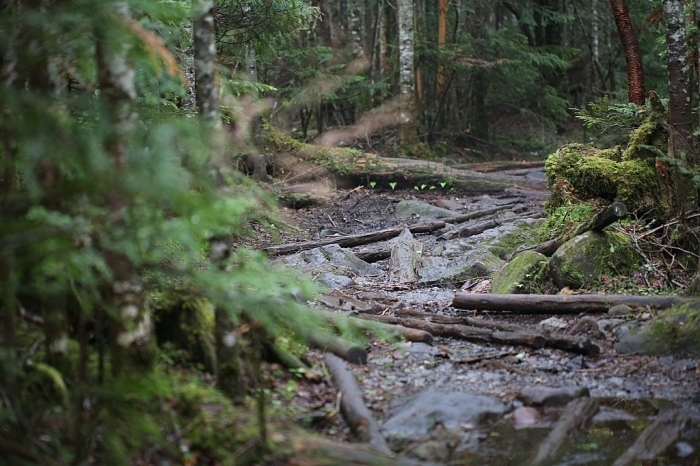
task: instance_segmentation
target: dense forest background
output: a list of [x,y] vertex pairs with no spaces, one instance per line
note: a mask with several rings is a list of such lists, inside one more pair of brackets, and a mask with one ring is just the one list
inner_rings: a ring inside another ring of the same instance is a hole
[[[241,246],[256,228],[278,229],[274,198],[238,170],[240,158],[265,152],[262,134],[271,126],[304,141],[357,147],[382,153],[470,161],[498,157],[543,158],[562,141],[622,142],[649,105],[638,101],[639,81],[629,71],[636,43],[643,68],[642,96],[652,89],[671,110],[670,133],[680,135],[670,156],[679,162],[675,187],[693,193],[693,133],[698,90],[695,4],[683,1],[473,0],[311,0],[137,0],[1,0],[0,9],[0,305],[3,329],[0,356],[0,464],[148,464],[173,461],[189,464],[246,464],[281,446],[268,436],[265,417],[271,394],[259,365],[264,346],[272,341],[288,349],[303,342],[304,329],[328,325],[301,304],[314,287],[268,265],[262,254]],[[583,118],[603,131],[585,133],[575,113],[593,103]],[[179,336],[174,321],[188,330]],[[342,332],[358,332],[340,322]]]

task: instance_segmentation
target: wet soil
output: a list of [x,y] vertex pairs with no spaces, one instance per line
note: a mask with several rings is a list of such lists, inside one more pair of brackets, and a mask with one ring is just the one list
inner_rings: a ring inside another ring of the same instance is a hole
[[[380,423],[401,408],[411,396],[428,387],[494,397],[512,406],[517,406],[516,395],[525,386],[572,387],[586,386],[603,406],[590,429],[565,447],[556,464],[609,464],[631,444],[640,432],[660,410],[675,407],[689,414],[695,426],[684,432],[684,442],[692,446],[694,451],[683,457],[669,455],[663,464],[696,465],[700,463],[700,359],[681,356],[620,355],[613,350],[614,338],[597,340],[605,350],[601,355],[583,356],[549,348],[538,349],[474,343],[437,337],[432,346],[420,343],[391,343],[372,338],[368,345],[368,364],[351,366],[364,392],[366,403]],[[466,213],[513,199],[526,204],[536,213],[547,196],[543,178],[535,171],[520,170],[519,175],[529,176],[527,186],[512,185],[494,193],[459,192],[439,187],[399,191],[362,188],[339,192],[326,204],[297,210],[282,208],[282,218],[293,227],[282,230],[281,243],[307,240],[334,233],[351,234],[422,222],[421,218],[400,219],[395,216],[396,205],[403,199],[415,199]],[[389,284],[385,276],[373,277],[355,277],[354,283],[340,291],[361,300],[379,302],[389,313],[398,307],[442,315],[469,315],[534,327],[549,316],[488,314],[456,309],[450,306],[455,291],[462,289],[475,293],[490,292],[489,277],[479,277],[463,282],[426,286]],[[541,420],[531,428],[518,430],[508,416],[495,424],[474,432],[478,447],[452,458],[450,464],[525,464],[562,410],[541,410]],[[337,393],[330,381],[319,385],[301,385],[289,401],[300,410],[300,418],[331,437],[352,441],[352,437],[337,409]],[[416,235],[423,243],[425,256],[440,246],[434,234]],[[583,315],[557,316],[563,323],[565,332],[573,328]],[[312,350],[308,356],[316,367],[322,367],[321,354]],[[260,245],[271,244],[272,238],[261,230]],[[388,265],[385,259],[374,264],[386,272]],[[356,252],[373,247],[366,245],[350,249]],[[505,223],[509,221],[507,216],[499,219]],[[324,307],[319,303],[309,303],[313,306]],[[594,320],[607,316],[593,315]]]

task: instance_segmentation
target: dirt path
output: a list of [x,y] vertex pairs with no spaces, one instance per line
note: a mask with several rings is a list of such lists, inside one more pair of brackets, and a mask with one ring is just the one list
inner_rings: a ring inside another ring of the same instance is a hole
[[[593,423],[600,428],[595,433],[587,432],[577,444],[596,445],[595,451],[577,450],[576,444],[568,454],[570,459],[587,452],[592,458],[566,464],[610,464],[634,439],[645,422],[635,423],[671,406],[680,408],[700,423],[700,364],[697,359],[616,354],[613,348],[616,335],[600,333],[608,316],[509,316],[481,314],[484,319],[518,324],[537,329],[544,321],[556,326],[558,332],[592,336],[603,349],[603,354],[587,356],[545,347],[540,349],[487,343],[477,343],[449,338],[436,338],[432,346],[421,343],[401,343],[392,345],[378,340],[370,341],[367,365],[351,367],[360,382],[366,402],[381,424],[408,404],[411,396],[428,389],[490,396],[512,408],[520,405],[515,396],[525,387],[543,386],[559,388],[585,387],[603,405]],[[519,214],[506,209],[492,216],[498,226],[473,236],[445,242],[438,239],[440,232],[415,236],[423,244],[423,262],[434,262],[437,268],[446,267],[482,244],[492,244],[518,227],[540,221],[542,206],[547,194],[542,167],[478,174],[478,176],[507,184],[502,190],[485,194],[461,193],[442,186],[426,186],[402,191],[363,188],[338,193],[327,205],[294,211],[286,209],[283,215],[299,229],[283,235],[283,242],[300,241],[337,234],[355,234],[427,221],[426,216],[412,215],[400,217],[396,207],[408,201],[421,201],[462,214],[502,206],[523,206]],[[439,280],[397,285],[388,282],[388,259],[371,264],[377,273],[365,275],[349,274],[349,281],[338,287],[338,292],[363,302],[386,315],[426,313],[439,316],[475,316],[476,312],[467,312],[450,307],[455,291],[464,290],[475,293],[490,292],[489,276],[471,276],[453,280]],[[535,429],[516,430],[512,415],[478,430],[473,425],[462,426],[462,431],[471,433],[471,443],[462,450],[470,452],[449,458],[459,464],[522,464],[522,453],[529,456],[562,410],[540,408],[536,414]],[[325,402],[328,409],[334,388],[326,384],[301,391],[291,402],[304,408]],[[324,420],[321,429],[330,435],[348,438],[348,432],[340,415]],[[384,242],[349,249],[355,254],[387,250],[391,244]],[[700,458],[696,447],[695,452],[673,464],[692,464]],[[697,429],[685,443],[700,445]],[[587,318],[590,326],[576,332],[576,324]],[[310,358],[320,365],[320,353],[312,352]],[[453,170],[451,176],[474,176],[472,172],[458,173]],[[649,319],[649,313],[636,318]]]

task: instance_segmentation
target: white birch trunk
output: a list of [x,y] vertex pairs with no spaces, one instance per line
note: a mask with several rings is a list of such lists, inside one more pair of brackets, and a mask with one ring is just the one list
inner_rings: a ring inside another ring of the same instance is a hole
[[362,10],[364,2],[361,0],[348,0],[349,32],[353,55],[356,58],[365,58],[365,53],[363,43],[363,39],[365,36],[363,17],[363,10]]
[[397,0],[396,4],[397,10],[399,47],[399,93],[401,101],[401,109],[399,117],[400,133],[401,140],[409,141],[415,138],[415,126],[414,122],[415,114],[415,84],[414,61],[415,50],[414,31],[414,19],[413,0]]
[[193,5],[193,26],[196,102],[202,121],[215,128],[221,127],[219,97],[219,90],[216,75],[217,61],[216,57],[214,11],[214,4],[212,0],[198,0]]

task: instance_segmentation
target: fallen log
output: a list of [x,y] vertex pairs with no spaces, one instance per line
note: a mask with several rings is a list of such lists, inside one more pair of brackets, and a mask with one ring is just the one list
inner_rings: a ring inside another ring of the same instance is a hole
[[588,231],[602,232],[606,227],[627,216],[627,209],[624,203],[618,202],[614,202],[607,207],[588,221],[578,227],[574,235],[577,236]]
[[324,378],[323,374],[310,368],[297,357],[288,351],[285,350],[273,343],[269,346],[278,361],[286,368],[300,371],[305,379],[313,383],[321,383]]
[[339,337],[323,332],[310,331],[306,333],[307,340],[310,345],[324,351],[328,351],[345,360],[351,363],[363,365],[367,363],[367,354],[364,348],[354,345]]
[[520,200],[515,200],[511,203],[505,204],[491,208],[481,210],[457,216],[442,219],[445,223],[456,224],[462,223],[496,213],[510,208],[514,204],[520,202]]
[[391,250],[391,255],[389,267],[389,282],[408,283],[414,283],[418,278],[418,269],[420,266],[422,258],[423,246],[422,242],[414,239],[409,229],[405,228],[398,237]]
[[322,295],[317,299],[320,302],[331,308],[343,311],[358,311],[362,312],[375,311],[380,311],[383,309],[380,305],[359,300],[351,296],[334,289],[330,294]]
[[531,333],[541,336],[545,341],[544,346],[563,350],[579,354],[590,355],[595,355],[600,354],[604,351],[600,345],[584,337],[566,334],[545,332],[539,329],[531,329],[527,327],[502,322],[488,321],[483,319],[470,317],[457,317],[443,316],[427,313],[405,310],[397,310],[395,314],[405,314],[420,318],[427,318],[436,323],[449,324],[461,324],[470,326],[520,334]]
[[502,223],[496,220],[489,220],[473,225],[467,225],[450,230],[437,237],[438,240],[449,240],[462,237],[467,237],[476,235],[490,229],[497,227]]
[[[601,212],[589,220],[580,225],[572,236],[574,237],[582,234],[588,231],[602,232],[606,227],[623,218],[627,215],[627,208],[622,202],[614,202]],[[539,244],[534,250],[550,258],[565,241],[565,237],[558,237]]]
[[531,332],[521,333],[515,332],[493,331],[489,329],[479,328],[456,324],[438,324],[419,319],[401,318],[390,316],[360,314],[358,317],[381,322],[401,325],[408,327],[420,329],[428,332],[435,336],[448,337],[483,343],[493,343],[528,346],[538,349],[543,347],[545,343],[545,339],[540,335],[535,334]]
[[633,445],[628,448],[613,464],[613,466],[628,466],[638,461],[646,462],[655,460],[660,455],[680,438],[682,432],[689,421],[689,417],[683,413],[672,410],[668,410],[660,414],[655,421],[651,424],[642,432]]
[[432,345],[433,341],[433,335],[425,330],[407,327],[401,325],[391,324],[374,321],[371,324],[365,320],[357,318],[352,318],[353,323],[364,330],[371,331],[379,330],[385,332],[391,336],[398,336],[403,337],[406,341],[426,343],[427,344]]
[[611,306],[623,304],[633,307],[639,307],[648,306],[659,309],[667,308],[697,300],[693,298],[674,296],[609,295],[595,295],[591,294],[567,295],[481,294],[457,292],[451,305],[456,308],[481,311],[511,312],[526,314],[555,314],[559,315],[584,313],[606,313]]
[[[279,245],[269,247],[263,249],[269,256],[273,256],[287,254],[307,250],[332,244],[337,244],[343,247],[351,247],[385,240],[393,238],[399,235],[405,227],[404,226],[365,233],[325,238],[317,240]],[[441,221],[436,221],[431,223],[414,225],[408,228],[411,233],[425,233],[441,229],[445,227],[445,222]]]
[[565,410],[544,441],[540,444],[535,458],[531,464],[535,465],[540,463],[557,452],[568,438],[585,429],[589,424],[594,415],[599,411],[599,405],[595,399],[587,398],[579,398],[572,401],[567,404]]
[[392,453],[380,431],[379,426],[364,403],[362,392],[358,385],[357,380],[344,361],[334,355],[327,353],[324,356],[324,362],[336,386],[341,393],[341,401],[340,406],[344,417],[354,432],[361,441],[368,443],[379,451],[388,454]]
[[295,436],[289,442],[293,451],[293,456],[286,458],[284,464],[291,466],[375,466],[428,466],[435,464],[403,457],[392,457],[384,453],[380,453],[365,445],[335,442],[324,438],[307,434],[303,436]]

